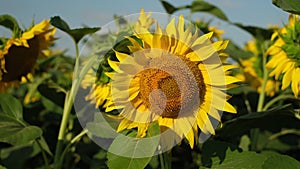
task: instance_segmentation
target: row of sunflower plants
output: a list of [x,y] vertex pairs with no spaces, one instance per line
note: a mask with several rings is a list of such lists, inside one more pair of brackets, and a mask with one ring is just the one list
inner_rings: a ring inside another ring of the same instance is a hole
[[[12,31],[12,37],[0,38],[0,169],[43,168],[67,168],[152,169],[213,168],[217,169],[238,168],[255,168],[259,169],[278,168],[295,169],[300,168],[300,117],[299,113],[300,67],[300,35],[299,0],[273,0],[273,4],[291,14],[282,26],[273,26],[269,28],[262,28],[233,23],[220,8],[202,0],[195,0],[190,4],[179,6],[172,5],[171,1],[160,0],[167,14],[146,12],[142,8],[139,14],[124,16],[114,16],[114,21],[102,27],[71,28],[61,17],[55,16],[22,30],[16,19],[9,15],[0,15],[0,25]],[[242,48],[229,39],[223,39],[224,30],[219,30],[211,21],[191,19],[199,13],[206,13],[219,20],[233,25],[251,34],[253,38]],[[58,29],[71,37],[75,47],[75,56],[68,56],[66,50],[56,50],[52,48],[59,39],[55,34]],[[180,14],[181,10],[189,11],[188,17]]]

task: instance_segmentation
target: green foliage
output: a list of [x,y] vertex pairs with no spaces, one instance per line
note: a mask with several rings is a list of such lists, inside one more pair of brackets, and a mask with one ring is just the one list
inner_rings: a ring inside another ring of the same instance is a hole
[[21,30],[18,24],[18,23],[15,18],[7,14],[3,14],[5,15],[0,15],[0,25],[5,27],[9,29],[14,32],[15,31],[17,30]]
[[193,12],[205,12],[215,16],[225,21],[228,21],[228,19],[224,12],[217,7],[205,1],[201,0],[194,0],[191,5],[190,8],[192,13]]
[[160,1],[168,14],[173,14],[174,12],[178,10],[179,9],[175,7],[171,4],[166,1],[162,0]]
[[[154,123],[149,126],[146,138],[150,138],[152,140],[144,142],[137,140],[133,137],[136,137],[136,131],[132,131],[132,132],[125,136],[121,134],[118,135],[114,140],[109,149],[109,151],[107,155],[108,161],[108,167],[111,169],[143,169],[150,161],[152,157],[151,154],[155,155],[154,154],[154,153],[157,148],[159,141],[159,137],[155,138],[152,138],[160,133],[160,129],[159,128],[158,123]],[[116,155],[110,152],[117,152],[124,155],[126,155],[129,157],[124,157]],[[141,157],[143,156],[147,156],[142,158],[138,158],[136,157]],[[126,145],[123,144],[126,143]]]
[[164,0],[161,0],[161,2],[163,6],[168,14],[172,14],[177,11],[179,10],[190,9],[191,13],[202,12],[210,14],[216,17],[225,21],[228,21],[228,19],[224,12],[222,10],[215,6],[205,1],[201,0],[194,0],[191,5],[188,5],[176,7]]
[[71,36],[77,44],[81,40],[85,35],[94,33],[101,29],[99,28],[101,27],[89,28],[83,28],[71,29],[65,21],[58,16],[53,16],[50,21],[52,25],[65,32]]
[[282,169],[282,168],[289,169],[296,169],[300,168],[300,163],[296,160],[288,156],[284,155],[280,155],[276,153],[267,153],[261,152],[263,153],[247,152],[232,151],[229,149],[227,149],[224,160],[220,160],[219,158],[213,158],[213,160],[211,168],[214,169],[245,169],[243,168],[252,169],[267,169],[271,168]]
[[[0,94],[0,169],[9,168],[17,169],[28,168],[89,168],[96,169],[100,168],[119,169],[148,169],[169,168],[175,169],[190,168],[237,169],[248,168],[259,169],[278,168],[297,169],[300,165],[300,130],[299,99],[291,95],[291,88],[277,91],[274,96],[267,96],[263,98],[263,111],[257,111],[258,99],[262,94],[257,92],[256,88],[244,82],[238,87],[226,91],[231,97],[228,101],[238,110],[237,114],[224,113],[220,124],[216,130],[216,134],[212,136],[203,144],[197,144],[192,150],[185,140],[167,152],[169,156],[157,155],[160,138],[155,136],[159,136],[160,130],[158,123],[154,123],[149,126],[146,137],[149,141],[143,142],[137,137],[137,129],[135,128],[117,133],[116,130],[121,120],[110,117],[120,111],[103,112],[103,107],[96,108],[82,97],[83,108],[79,112],[75,112],[70,91],[75,80],[73,76],[75,62],[78,63],[74,56],[65,56],[65,52],[52,51],[54,54],[47,58],[38,60],[32,79],[28,79],[17,87],[8,89],[5,94]],[[213,19],[218,18],[251,34],[258,52],[247,51],[231,41],[225,50],[230,56],[226,61],[241,66],[241,61],[255,57],[254,68],[259,77],[263,78],[265,66],[262,61],[270,56],[264,58],[266,50],[274,41],[270,39],[275,30],[237,23],[232,23],[221,9],[207,1],[195,0],[186,5],[176,6],[170,1],[160,0],[168,15],[183,10],[189,10],[190,15],[197,13],[206,13],[215,17],[211,20],[207,21],[198,20],[191,22],[204,32],[208,32]],[[115,33],[108,33],[97,37],[92,41],[85,42],[86,47],[92,48],[92,56],[85,56],[81,61],[93,61],[100,58],[100,65],[92,64],[97,78],[96,84],[108,83],[112,80],[104,73],[113,71],[107,62],[108,59],[118,61],[115,55],[115,51],[130,54],[128,47],[132,45],[130,41],[124,37],[129,36],[134,39],[143,47],[143,42],[134,35],[129,21],[120,16],[115,15],[117,26],[120,30]],[[278,35],[287,43],[282,48],[289,58],[299,61],[300,23],[296,23],[292,29],[287,27],[287,34]],[[77,44],[85,35],[94,33],[101,28],[87,28],[71,29],[66,21],[57,16],[51,18],[51,24],[71,36]],[[273,0],[274,4],[286,11],[299,14],[299,0]],[[0,15],[0,24],[13,31],[20,30],[16,19],[8,15]],[[90,139],[103,140],[110,143],[108,151],[99,146]],[[56,140],[62,124],[66,124],[63,133],[63,139]],[[81,89],[84,97],[90,92],[90,88]],[[4,46],[6,39],[1,37],[0,50]],[[84,116],[84,124],[78,121],[79,116]],[[233,69],[230,73],[235,74],[240,73],[238,69]],[[65,118],[67,103],[68,105],[69,116]],[[56,150],[57,147],[61,148],[61,152]],[[268,77],[264,79],[275,80]],[[91,115],[90,112],[98,112]],[[57,158],[59,163],[55,164]]]
[[23,118],[22,113],[23,115],[22,107],[21,103],[15,98],[10,95],[6,94],[1,94],[0,97],[0,103],[2,110],[0,116],[0,142],[2,142],[14,145],[20,145],[28,143],[38,138],[42,135],[42,131],[39,127],[27,125]]
[[266,29],[254,26],[245,26],[240,23],[234,23],[232,24],[248,32],[254,37],[257,39],[263,40],[267,40],[270,39],[272,34],[273,34],[273,30],[271,29]]
[[272,3],[283,10],[288,12],[296,14],[300,14],[300,8],[299,3],[300,5],[300,0],[272,0]]

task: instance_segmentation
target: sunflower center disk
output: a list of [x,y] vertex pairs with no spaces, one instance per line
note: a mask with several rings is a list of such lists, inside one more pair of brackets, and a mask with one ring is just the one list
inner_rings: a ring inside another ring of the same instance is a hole
[[156,58],[151,60],[149,64],[149,68],[144,70],[135,75],[140,77],[140,98],[142,98],[143,102],[149,110],[153,113],[159,114],[161,117],[176,118],[182,116],[188,116],[194,113],[194,112],[199,106],[204,97],[205,91],[205,86],[201,72],[198,67],[197,63],[182,59],[178,57],[162,57]]

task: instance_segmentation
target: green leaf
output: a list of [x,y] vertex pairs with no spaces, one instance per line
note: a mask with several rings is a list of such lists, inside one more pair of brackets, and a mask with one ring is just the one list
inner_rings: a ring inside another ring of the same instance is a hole
[[71,29],[67,23],[61,18],[58,16],[56,16],[51,18],[50,23],[54,26],[70,35],[74,40],[77,44],[85,35],[94,33],[101,29],[99,28],[101,27],[87,28],[83,28]]
[[22,105],[19,100],[18,100],[12,96],[8,94],[0,94],[0,105],[3,111],[3,114],[8,115],[6,116],[12,117],[18,120],[22,120],[23,119],[22,110]]
[[174,12],[178,10],[179,9],[175,7],[171,4],[163,0],[160,1],[168,14],[173,14]]
[[[224,139],[228,139],[232,138],[236,136],[241,136],[245,134],[251,130],[249,129],[258,128],[261,130],[266,130],[274,132],[280,132],[283,128],[287,128],[300,129],[300,122],[296,115],[294,111],[286,107],[285,108],[279,109],[275,109],[267,111],[261,112],[253,112],[249,114],[243,115],[234,119],[231,120],[224,123],[222,128],[217,130],[216,132],[217,132],[216,136],[221,138]],[[267,121],[268,123],[265,122]]]
[[276,169],[300,169],[300,162],[291,157],[290,157],[286,155],[275,155],[270,157],[266,160],[265,160],[262,166],[263,169],[271,169],[269,168]]
[[4,114],[0,114],[0,142],[3,142],[14,145],[18,145],[25,144],[42,136],[42,131],[39,127],[35,126],[28,126],[23,122],[12,117]]
[[87,123],[87,126],[86,126],[88,130],[92,135],[103,138],[113,138],[117,137],[118,133],[116,133],[115,129],[103,118],[104,114],[100,115],[96,113],[94,119],[96,119],[95,122],[91,122]]
[[253,36],[256,38],[266,40],[270,39],[273,33],[273,30],[271,29],[266,29],[254,26],[245,26],[240,23],[231,23],[234,25],[248,32]]
[[55,16],[51,18],[50,23],[57,28],[67,33],[71,30],[67,23],[62,19],[58,16]]
[[222,161],[217,158],[216,158],[213,160],[212,169],[246,169],[244,168],[251,169],[261,169],[261,167],[263,163],[267,158],[266,156],[261,155],[254,152],[244,152],[232,151],[228,149],[226,152],[226,158]]
[[212,165],[212,157],[217,158],[221,161],[223,161],[226,157],[226,153],[227,149],[234,150],[241,150],[237,147],[239,146],[233,145],[233,144],[221,141],[214,140],[211,140],[207,141],[203,144],[202,149],[203,153],[202,154],[202,159],[204,166],[206,166],[207,167]]
[[[148,140],[150,141],[142,142],[137,139],[132,138],[136,136],[136,132],[134,131],[127,135],[127,137],[121,134],[115,138],[108,151],[107,157],[108,161],[107,164],[110,169],[144,169],[146,166],[150,161],[152,157],[151,153],[152,155],[156,151],[159,141],[159,137],[150,139]],[[154,123],[149,126],[147,133],[147,138],[149,138],[159,134],[160,132],[159,126],[158,123]],[[132,158],[119,156],[112,153],[110,152],[117,152],[121,154],[125,154],[131,156]],[[138,156],[143,156],[144,155],[148,157],[138,158],[133,158]]]
[[223,20],[228,21],[228,19],[224,12],[217,7],[209,3],[202,0],[194,0],[192,3],[191,7],[190,5],[191,11],[192,12],[205,12],[215,16],[218,17],[218,18]]
[[18,23],[15,18],[9,15],[5,14],[4,15],[0,15],[0,25],[1,25],[11,30],[11,31],[15,31],[17,28],[17,30],[21,30],[18,24]]
[[45,139],[43,138],[45,137],[42,137],[38,140],[43,150],[49,154],[50,156],[54,156],[53,155]]
[[248,151],[241,152],[234,150],[236,151],[232,151],[228,148],[225,155],[225,157],[227,157],[222,160],[218,158],[213,158],[213,162],[211,168],[214,169],[246,169],[244,168],[251,169],[283,169],[281,168],[288,169],[299,169],[300,167],[300,163],[296,160],[290,157],[285,155],[281,155],[274,152],[259,153]]
[[276,6],[280,8],[285,11],[295,14],[300,14],[300,0],[272,0],[272,3]]
[[242,49],[234,43],[231,41],[230,41],[226,49],[225,50],[226,53],[229,53],[231,58],[238,62],[241,60],[247,59],[251,57],[252,55],[251,53],[246,51]]
[[85,35],[92,34],[98,31],[99,30],[101,29],[99,27],[95,27],[93,28],[79,28],[70,30],[69,33],[74,39],[76,43],[80,41]]

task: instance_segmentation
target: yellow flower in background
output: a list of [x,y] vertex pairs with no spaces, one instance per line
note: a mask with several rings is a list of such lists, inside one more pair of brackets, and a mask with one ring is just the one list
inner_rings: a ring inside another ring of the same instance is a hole
[[[242,68],[242,72],[237,74],[235,76],[244,82],[249,84],[249,86],[257,90],[259,94],[262,90],[263,77],[262,72],[261,62],[260,58],[262,57],[258,48],[257,47],[257,42],[253,40],[254,41],[249,41],[245,46],[245,50],[250,52],[254,55],[251,58],[243,60],[240,61]],[[279,83],[272,79],[268,79],[266,84],[266,88],[265,91],[267,96],[274,96],[275,94],[279,89]]]
[[[110,88],[110,84],[101,82],[99,82],[99,78],[95,71],[93,70],[89,70],[88,72],[81,83],[83,89],[88,89],[89,87],[91,88],[88,95],[87,95],[85,99],[91,101],[91,104],[95,104],[96,108],[100,106],[105,103],[106,105],[111,104],[113,103],[110,101],[108,96],[111,96]],[[136,23],[134,24],[132,33],[138,34],[142,33],[146,31],[152,26],[154,22],[154,18],[151,18],[151,13],[146,14],[143,8],[140,11],[140,15]],[[112,110],[108,108],[110,106],[105,106],[107,111]]]
[[290,84],[295,97],[298,97],[300,86],[300,39],[299,41],[300,33],[300,25],[299,16],[295,15],[290,15],[289,19],[289,23],[284,27],[273,33],[272,38],[274,41],[273,45],[268,48],[267,53],[269,55],[271,55],[271,60],[266,64],[267,68],[272,69],[270,76],[275,76],[275,79],[279,79],[282,74],[282,84],[281,89],[283,90],[287,88]]
[[[141,44],[131,37],[125,37],[133,44],[128,47],[132,54],[131,55],[115,51],[117,60],[108,60],[109,65],[115,71],[105,73],[111,78],[110,82],[104,85],[97,85],[98,88],[93,87],[95,103],[99,105],[103,105],[107,112],[116,109],[120,110],[119,117],[123,118],[117,129],[119,132],[125,129],[137,128],[138,132],[136,137],[145,137],[147,133],[148,127],[152,122],[158,122],[162,133],[168,130],[173,131],[178,137],[168,138],[170,142],[177,143],[183,138],[187,139],[191,147],[193,147],[198,137],[198,129],[207,134],[214,134],[214,129],[211,118],[221,121],[220,111],[236,113],[235,108],[226,101],[229,98],[225,92],[226,86],[239,81],[239,80],[226,74],[226,71],[235,67],[228,65],[223,65],[218,55],[226,48],[228,41],[219,41],[211,43],[213,32],[198,37],[198,32],[192,33],[190,28],[185,28],[183,16],[180,16],[175,27],[175,18],[163,29],[157,24],[155,31],[152,33],[145,29],[140,33],[133,34],[143,42]],[[111,92],[111,95],[104,101],[103,95],[107,96]],[[107,91],[110,86],[111,91]],[[93,96],[90,92],[89,96]]]
[[47,53],[48,47],[53,43],[54,39],[55,28],[50,28],[50,20],[45,20],[40,23],[34,26],[30,29],[22,34],[19,38],[8,39],[4,47],[0,52],[0,92],[4,92],[7,88],[18,84],[21,81],[22,77],[26,77],[28,73],[31,73],[36,63],[37,58],[41,58],[46,57],[45,53]]
[[208,27],[208,30],[211,32],[213,32],[213,36],[216,38],[218,39],[216,40],[222,40],[222,35],[224,34],[224,30],[217,29],[219,28],[216,26],[211,26],[213,27]]

